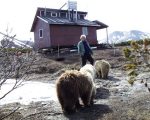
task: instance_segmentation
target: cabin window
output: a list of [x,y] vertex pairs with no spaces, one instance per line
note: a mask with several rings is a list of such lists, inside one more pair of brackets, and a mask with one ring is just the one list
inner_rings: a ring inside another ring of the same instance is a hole
[[51,17],[57,17],[57,13],[55,12],[51,12]]
[[40,12],[40,16],[44,16],[45,12],[43,10],[41,11]]
[[51,17],[51,12],[46,12],[46,16],[49,17]]
[[88,28],[86,27],[82,27],[82,34],[87,35],[88,35]]
[[79,17],[80,19],[84,19],[84,15],[82,14],[80,14]]
[[43,38],[43,29],[39,29],[39,38]]
[[67,18],[67,14],[63,12],[61,14],[61,18]]

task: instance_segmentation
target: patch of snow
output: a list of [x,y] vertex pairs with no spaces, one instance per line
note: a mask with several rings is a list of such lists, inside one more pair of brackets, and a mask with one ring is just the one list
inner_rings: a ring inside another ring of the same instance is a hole
[[135,81],[131,89],[131,93],[144,92],[148,92],[148,90],[145,86],[144,83],[140,83],[139,81]]
[[[16,89],[9,94],[4,98],[1,100],[0,101],[0,105],[8,104],[9,103],[18,102],[22,104],[26,104],[25,105],[32,103],[30,102],[44,101],[48,101],[52,100],[57,101],[56,91],[55,86],[55,84],[49,83],[36,82],[30,81],[26,81],[28,82],[24,82],[22,86]],[[5,83],[1,88],[0,93],[0,97],[9,90],[10,90],[12,86],[13,86],[15,81],[11,79],[10,78],[9,82]]]

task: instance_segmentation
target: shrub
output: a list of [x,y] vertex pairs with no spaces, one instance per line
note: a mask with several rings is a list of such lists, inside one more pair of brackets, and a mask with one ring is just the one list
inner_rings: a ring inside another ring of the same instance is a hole
[[[132,86],[134,82],[136,79],[136,75],[137,77],[139,70],[138,72],[139,68],[144,67],[149,67],[150,63],[149,64],[150,50],[148,47],[148,46],[150,43],[150,39],[143,39],[143,40],[137,42],[138,41],[131,41],[130,43],[130,47],[127,47],[123,48],[124,57],[126,58],[127,62],[123,67],[127,71],[129,78],[128,82],[129,82]],[[142,41],[142,45],[141,42],[141,41]]]

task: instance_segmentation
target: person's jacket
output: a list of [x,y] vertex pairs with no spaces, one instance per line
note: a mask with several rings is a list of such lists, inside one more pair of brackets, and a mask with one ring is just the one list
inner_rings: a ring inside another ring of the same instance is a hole
[[[82,40],[78,43],[77,48],[78,48],[78,52],[82,57],[85,53],[85,50],[84,45],[82,41]],[[89,48],[90,49],[89,54],[93,54],[93,53],[90,46],[88,42],[87,43],[87,44]]]

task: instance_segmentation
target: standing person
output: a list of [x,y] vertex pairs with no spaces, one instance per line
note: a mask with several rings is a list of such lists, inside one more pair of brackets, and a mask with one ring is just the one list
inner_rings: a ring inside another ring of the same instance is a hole
[[93,52],[87,40],[86,41],[86,36],[85,35],[81,35],[80,37],[80,41],[79,41],[77,46],[78,48],[78,52],[81,56],[82,62],[82,66],[84,66],[86,64],[87,60],[91,63],[89,64],[92,64],[93,66],[94,60],[92,57]]

